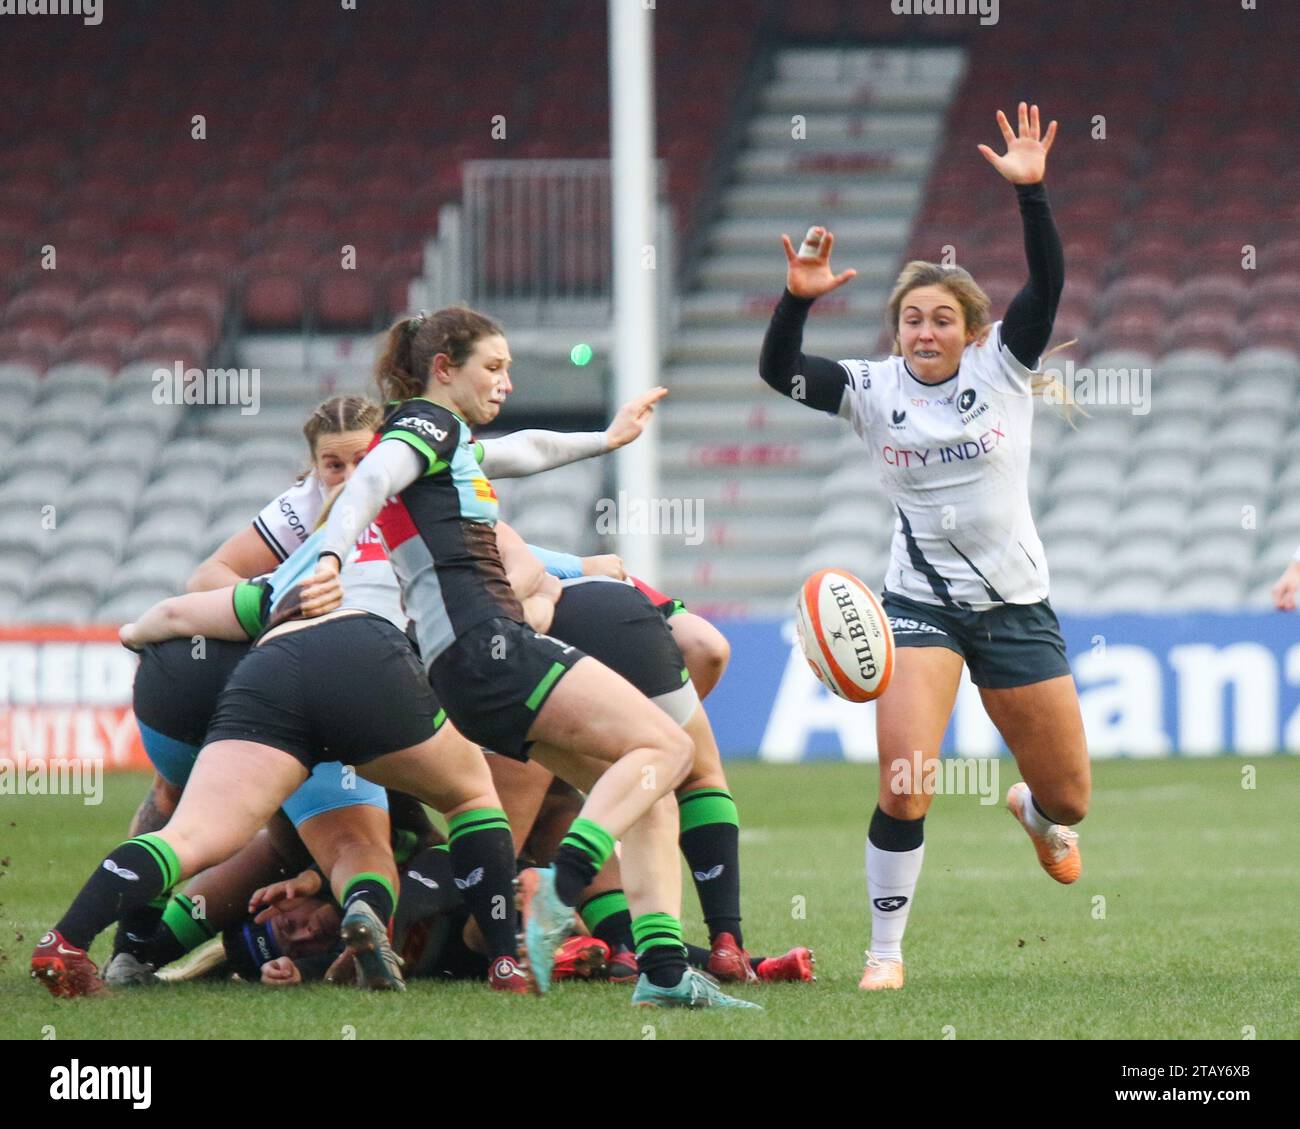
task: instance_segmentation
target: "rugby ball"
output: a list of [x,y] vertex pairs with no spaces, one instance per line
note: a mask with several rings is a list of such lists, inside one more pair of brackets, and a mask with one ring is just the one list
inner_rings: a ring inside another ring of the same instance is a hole
[[796,608],[796,632],[802,650],[816,678],[835,695],[853,702],[865,702],[879,697],[888,687],[894,665],[894,643],[887,616],[875,594],[855,576],[841,569],[827,568],[814,573],[802,585]]

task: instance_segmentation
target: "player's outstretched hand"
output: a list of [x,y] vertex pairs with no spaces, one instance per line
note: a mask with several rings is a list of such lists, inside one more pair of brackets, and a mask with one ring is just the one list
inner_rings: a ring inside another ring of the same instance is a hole
[[980,144],[977,148],[1005,179],[1014,184],[1034,184],[1044,179],[1047,155],[1053,143],[1057,129],[1057,121],[1051,121],[1045,136],[1040,137],[1040,122],[1038,105],[1028,106],[1021,101],[1018,112],[1019,135],[1013,132],[1006,116],[1001,110],[997,111],[997,121],[1007,146],[1007,154],[999,156],[988,145]]
[[340,562],[331,554],[324,554],[319,560],[316,571],[311,580],[301,587],[298,611],[303,617],[310,618],[326,614],[341,606],[344,592],[339,578]]
[[291,899],[313,896],[321,889],[321,876],[314,870],[309,868],[293,878],[274,883],[258,889],[251,895],[248,908],[249,912],[257,912],[254,923],[261,924],[280,911],[280,904]]
[[669,391],[663,387],[656,387],[622,406],[605,432],[606,449],[612,451],[632,442],[642,434],[652,415],[655,406]]
[[1296,607],[1296,593],[1300,586],[1300,561],[1293,561],[1272,588],[1272,596],[1276,609],[1286,611],[1294,611]]
[[835,275],[830,268],[830,258],[834,241],[834,235],[823,227],[816,226],[809,229],[797,254],[787,234],[781,236],[787,260],[786,288],[796,297],[816,299],[851,281],[858,274],[854,268]]

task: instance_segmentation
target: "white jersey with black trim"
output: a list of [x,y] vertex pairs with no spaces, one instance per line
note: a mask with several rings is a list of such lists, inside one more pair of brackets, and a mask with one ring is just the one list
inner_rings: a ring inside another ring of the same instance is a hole
[[940,384],[925,384],[914,377],[900,356],[878,361],[840,360],[850,377],[838,412],[868,444],[884,490],[897,515],[884,589],[921,602],[980,611],[1006,604],[1032,604],[1047,598],[1049,579],[1045,556],[1029,509],[1028,480],[1033,404],[1030,386],[1032,373],[1002,343],[999,321],[981,343],[967,345],[956,376]]
[[[408,617],[404,609],[399,585],[377,526],[372,523],[356,542],[341,569],[340,579],[344,589],[343,608],[355,608],[381,616],[402,630],[406,628]],[[257,532],[282,562],[308,539],[317,524],[329,492],[313,472],[268,503],[259,513],[253,524]]]

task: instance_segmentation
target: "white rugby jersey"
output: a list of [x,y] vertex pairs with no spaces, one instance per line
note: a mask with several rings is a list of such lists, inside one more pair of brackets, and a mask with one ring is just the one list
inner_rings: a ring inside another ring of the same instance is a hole
[[[383,617],[404,631],[408,618],[403,607],[399,585],[377,526],[373,522],[358,539],[341,570],[344,595],[341,607],[360,609]],[[313,472],[265,505],[254,521],[254,528],[282,562],[308,539],[318,522],[328,491]]]
[[1044,553],[1029,509],[1028,480],[1033,403],[1030,391],[1031,372],[1003,345],[998,321],[983,342],[965,348],[957,375],[940,384],[928,385],[915,378],[898,355],[880,361],[840,360],[850,378],[838,412],[868,444],[882,487],[895,508],[896,518],[885,590],[925,603],[984,610],[1004,604],[1031,604],[1047,598],[1049,578]]

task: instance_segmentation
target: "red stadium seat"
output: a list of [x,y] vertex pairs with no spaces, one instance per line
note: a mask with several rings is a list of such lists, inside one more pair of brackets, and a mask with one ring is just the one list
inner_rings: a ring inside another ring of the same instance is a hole
[[1242,326],[1234,314],[1223,312],[1216,313],[1197,312],[1179,317],[1165,332],[1162,338],[1161,351],[1166,353],[1177,349],[1194,348],[1212,350],[1227,356],[1241,346]]
[[377,273],[336,270],[321,273],[318,279],[315,304],[316,324],[325,329],[372,329],[377,306],[376,295]]
[[305,287],[300,274],[262,273],[247,278],[243,290],[243,312],[245,324],[252,328],[265,329],[297,329],[302,328],[306,305]]
[[74,319],[80,323],[97,315],[110,314],[125,316],[137,322],[142,320],[150,299],[150,288],[139,282],[115,282],[90,291],[78,303],[73,313]]
[[1241,339],[1242,346],[1250,348],[1265,347],[1281,347],[1300,353],[1300,330],[1293,310],[1272,310],[1250,316],[1242,328]]
[[136,335],[134,329],[115,329],[107,327],[77,328],[61,341],[52,356],[52,363],[75,361],[101,364],[115,370],[122,362],[127,346]]
[[1245,306],[1248,294],[1248,288],[1241,278],[1223,274],[1201,276],[1190,279],[1179,287],[1171,297],[1170,309],[1173,314],[1183,315],[1194,311],[1207,312],[1220,311],[1234,313]]

